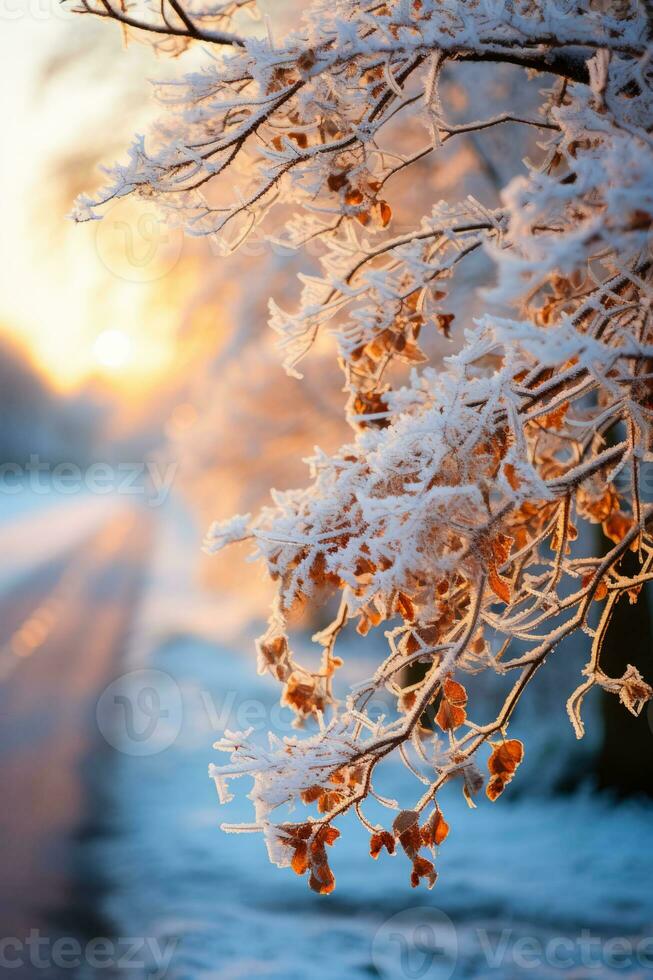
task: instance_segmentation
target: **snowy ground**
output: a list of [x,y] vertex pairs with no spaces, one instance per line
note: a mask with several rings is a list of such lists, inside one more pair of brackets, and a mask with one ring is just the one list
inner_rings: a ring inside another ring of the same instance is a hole
[[[275,708],[275,685],[255,675],[250,636],[229,650],[215,641],[188,634],[189,610],[206,609],[206,599],[188,593],[178,536],[194,539],[189,524],[182,530],[173,510],[164,517],[151,588],[126,661],[126,670],[159,671],[127,677],[123,691],[136,709],[139,690],[155,690],[159,715],[167,714],[152,740],[143,742],[119,724],[107,736],[116,749],[97,759],[99,837],[86,843],[85,866],[101,883],[100,911],[114,937],[148,937],[155,946],[147,967],[125,971],[131,977],[165,975],[173,980],[336,978],[465,978],[653,976],[653,852],[648,844],[653,808],[642,804],[615,805],[582,789],[567,798],[511,792],[494,805],[485,800],[472,812],[453,789],[440,799],[452,831],[439,856],[440,879],[432,892],[409,889],[407,867],[400,857],[369,859],[366,834],[352,824],[344,824],[331,858],[338,886],[334,895],[320,898],[309,891],[305,880],[270,866],[258,835],[225,836],[218,827],[221,820],[251,819],[245,796],[222,812],[205,770],[216,757],[210,746],[222,727],[270,726],[281,732],[289,719]],[[524,786],[536,789],[547,756],[573,747],[563,708],[540,726],[546,731],[520,771]],[[385,775],[398,795],[407,777],[398,769]],[[131,728],[145,730],[152,704],[149,700]]]

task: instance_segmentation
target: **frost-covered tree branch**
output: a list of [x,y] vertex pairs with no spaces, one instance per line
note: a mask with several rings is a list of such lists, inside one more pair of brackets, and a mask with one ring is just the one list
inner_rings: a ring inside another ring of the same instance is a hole
[[[244,828],[264,833],[272,861],[310,875],[311,888],[328,893],[335,885],[325,849],[336,841],[335,819],[352,808],[369,831],[372,856],[399,843],[412,865],[412,883],[435,883],[435,864],[421,850],[439,846],[449,831],[436,798],[441,785],[457,779],[470,803],[483,784],[480,755],[489,746],[487,796],[497,799],[523,759],[523,745],[506,734],[514,710],[537,669],[555,670],[555,648],[575,630],[588,637],[588,665],[567,706],[577,736],[583,735],[582,701],[594,686],[615,694],[635,714],[653,693],[635,668],[610,678],[601,667],[601,646],[616,602],[634,602],[653,573],[653,512],[642,491],[642,476],[651,458],[653,391],[651,232],[653,217],[653,108],[650,31],[643,8],[635,2],[389,0],[385,3],[313,0],[298,30],[280,39],[241,31],[244,3],[213,4],[210,8],[86,5],[85,9],[133,29],[217,44],[202,70],[159,88],[166,115],[148,141],[139,137],[100,195],[78,203],[78,221],[99,217],[106,202],[129,193],[152,199],[191,235],[210,236],[231,251],[259,227],[270,236],[271,214],[284,220],[278,239],[294,248],[318,244],[320,273],[304,277],[298,309],[269,306],[286,368],[295,374],[321,335],[332,337],[347,389],[351,440],[333,455],[316,450],[307,487],[274,495],[271,507],[210,528],[208,550],[249,539],[279,589],[267,632],[258,643],[259,669],[280,681],[283,702],[316,731],[260,747],[249,733],[227,733],[218,745],[232,760],[211,770],[224,800],[237,776],[253,778],[254,822]],[[538,134],[537,161],[527,161],[502,191],[500,202],[424,200],[423,212],[397,226],[399,178],[453,140],[483,136],[498,126],[520,126]],[[485,106],[471,122],[454,123],[442,92],[444,72],[453,72],[463,87],[472,62],[495,62],[544,73],[538,114],[526,115],[510,105]],[[338,635],[353,620],[362,634],[385,626],[387,657],[368,681],[337,699]],[[375,789],[376,766],[396,753],[423,786],[411,809],[400,811],[390,827],[372,822],[364,811],[368,799],[393,807]],[[466,262],[481,251],[492,257],[497,275],[481,317],[459,328],[450,309]],[[332,627],[315,636],[319,667],[299,662],[288,634],[288,616],[300,605],[324,606],[331,592],[341,596]],[[482,670],[516,678],[496,719],[476,718],[461,677]],[[428,365],[429,334],[455,339],[459,349],[441,365]],[[587,554],[579,526],[598,525],[612,550]],[[368,710],[379,690],[390,696],[392,711],[379,721]],[[638,557],[635,576],[621,570],[628,550]],[[293,822],[292,807],[309,808]]]

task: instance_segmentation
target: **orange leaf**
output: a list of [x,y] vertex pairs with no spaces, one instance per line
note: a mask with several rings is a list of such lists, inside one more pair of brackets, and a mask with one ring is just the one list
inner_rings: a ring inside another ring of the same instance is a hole
[[313,785],[304,790],[301,791],[300,796],[303,802],[308,804],[314,802],[322,795],[324,791],[322,787],[318,785]]
[[390,855],[395,853],[395,841],[393,836],[387,831],[383,830],[372,835],[370,842],[370,855],[376,860],[384,846]]
[[321,837],[325,844],[332,846],[339,837],[340,833],[335,827],[329,826],[321,832]]
[[393,829],[394,835],[399,841],[403,849],[410,858],[414,857],[417,853],[421,845],[421,834],[419,826],[419,814],[415,811],[404,810],[400,812],[393,822]]
[[450,326],[455,318],[455,315],[450,313],[444,313],[440,314],[437,314],[436,319],[438,329],[448,340],[450,337]]
[[298,875],[302,875],[308,870],[308,850],[305,842],[297,843],[291,862],[292,870]]
[[351,206],[356,206],[362,203],[364,199],[362,192],[358,189],[352,187],[345,195],[345,203]]
[[524,751],[522,741],[515,739],[510,739],[495,746],[488,763],[489,770],[492,774],[499,775],[504,772],[513,773],[522,760]]
[[405,621],[412,622],[415,618],[415,611],[414,606],[410,598],[404,593],[400,591],[397,593],[396,606],[397,610]]
[[327,179],[327,184],[330,190],[337,191],[344,187],[349,182],[345,172],[330,174]]
[[[608,591],[608,587],[605,580],[600,580],[594,593],[594,601],[601,601],[606,598]],[[581,580],[583,588],[589,585],[594,576],[594,572],[590,570],[583,575]]]
[[504,781],[498,776],[493,776],[489,782],[486,789],[486,793],[489,799],[493,802],[501,795],[505,786]]
[[435,720],[443,731],[453,731],[464,723],[466,719],[466,713],[464,708],[453,705],[444,698],[442,698]]
[[434,839],[434,843],[438,846],[445,840],[449,833],[449,826],[445,820],[440,810],[438,809],[435,815],[435,824],[433,833]]
[[328,865],[322,865],[313,869],[309,879],[309,885],[312,890],[320,894],[330,894],[335,889],[335,878]]
[[414,313],[417,310],[423,290],[422,288],[417,288],[405,297],[404,301],[406,308]]
[[445,731],[452,731],[462,725],[466,719],[465,705],[467,704],[467,693],[464,686],[448,676],[443,683],[442,697],[435,721]]
[[501,794],[506,786],[512,779],[516,769],[523,759],[524,750],[523,743],[516,739],[510,739],[500,743],[492,743],[493,751],[488,761],[488,767],[492,776],[486,788],[486,794],[491,801],[495,801]]
[[444,682],[443,689],[444,696],[451,704],[464,707],[467,703],[468,698],[466,690],[463,685],[451,678],[447,677]]
[[495,562],[490,562],[488,568],[488,580],[490,587],[497,597],[507,604],[510,602],[511,592],[509,582],[498,574]]
[[445,820],[438,806],[427,822],[422,828],[421,832],[423,844],[430,847],[438,846],[445,840],[449,832],[449,826]]
[[611,514],[606,521],[603,522],[602,527],[605,535],[616,544],[620,543],[633,526],[633,522],[631,518],[620,509]]
[[383,228],[387,227],[392,217],[392,211],[389,205],[386,201],[382,200],[379,203],[379,205],[381,224]]
[[398,704],[401,711],[408,712],[412,710],[417,700],[417,696],[415,691],[408,691],[401,694]]
[[411,874],[411,887],[417,887],[421,878],[427,878],[429,888],[432,888],[437,878],[437,874],[431,861],[418,855],[413,860],[413,870]]
[[540,416],[537,420],[542,427],[551,429],[560,430],[563,426],[566,414],[569,408],[569,402],[564,400],[558,408],[544,415]]
[[320,796],[318,802],[318,813],[328,813],[336,807],[342,798],[341,794],[336,791],[324,791]]
[[505,463],[503,469],[504,469],[504,473],[509,484],[514,491],[518,490],[521,484],[521,481],[517,474],[514,466],[509,463]]
[[498,566],[502,565],[508,560],[512,544],[514,539],[510,536],[499,532],[491,541],[491,545],[492,553]]

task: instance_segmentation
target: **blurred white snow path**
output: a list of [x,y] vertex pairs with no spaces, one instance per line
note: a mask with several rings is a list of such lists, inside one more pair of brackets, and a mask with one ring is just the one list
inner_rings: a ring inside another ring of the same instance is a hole
[[126,656],[126,666],[130,668],[147,666],[161,644],[174,637],[193,636],[222,644],[226,641],[238,641],[242,636],[242,612],[220,597],[216,592],[203,587],[199,579],[198,567],[204,530],[193,517],[183,499],[172,494],[161,507],[152,512],[157,518],[154,548],[150,558],[146,590],[134,621]]
[[38,494],[22,491],[20,495],[1,495],[0,500],[0,591],[5,591],[41,565],[46,563],[73,547],[108,521],[122,505],[118,496],[78,495],[67,497],[52,493]]

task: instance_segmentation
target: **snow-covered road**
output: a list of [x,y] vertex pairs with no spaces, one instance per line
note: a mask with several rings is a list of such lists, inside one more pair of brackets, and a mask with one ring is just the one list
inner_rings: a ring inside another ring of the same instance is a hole
[[[94,719],[97,697],[116,671],[142,581],[151,529],[149,514],[131,506],[85,507],[67,517],[65,506],[54,505],[31,509],[20,576],[9,577],[0,597],[0,779],[3,801],[0,811],[0,838],[2,842],[2,873],[0,883],[0,918],[4,935],[21,941],[34,929],[51,930],[70,906],[75,885],[75,838],[86,817],[88,803],[82,767],[94,756],[101,742]],[[25,527],[25,517],[0,530],[8,572],[17,571],[8,542]],[[42,552],[29,539],[45,537],[48,545]],[[31,977],[30,964],[14,976]],[[13,966],[2,958],[0,972]]]

